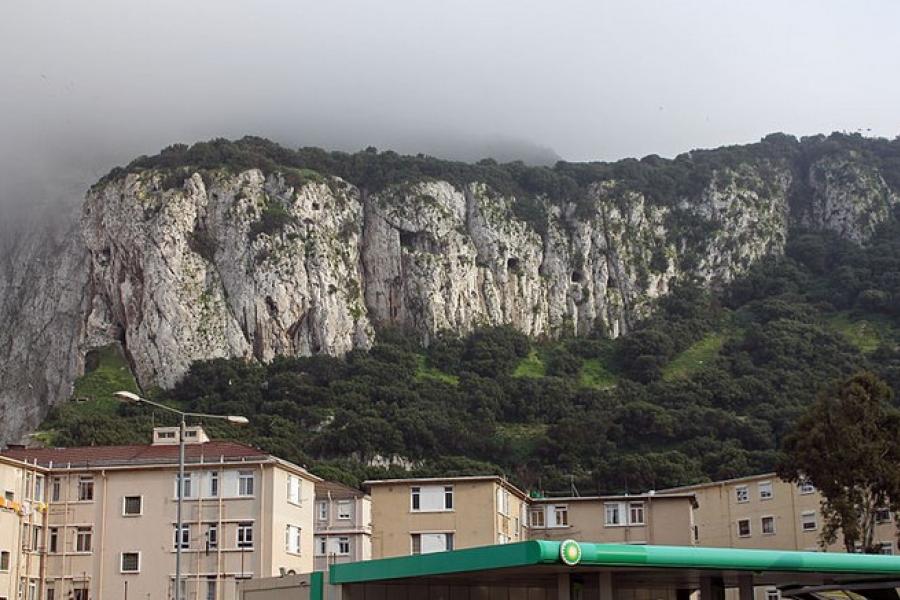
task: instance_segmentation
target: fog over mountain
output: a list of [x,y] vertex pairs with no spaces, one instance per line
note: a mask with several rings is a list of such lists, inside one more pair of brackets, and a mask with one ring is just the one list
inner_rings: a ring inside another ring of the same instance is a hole
[[388,3],[206,0],[193,2],[96,0],[86,3],[39,0],[6,4],[0,22],[0,52],[3,80],[0,100],[0,221],[9,225],[14,208],[60,199],[79,201],[87,185],[112,167],[175,142],[250,134],[266,136],[289,146],[314,145],[350,150],[371,146],[471,160],[487,154],[532,162],[617,158],[655,153],[667,156],[693,148],[753,141],[774,130],[803,134],[844,130],[893,137],[898,133],[900,51],[893,27],[900,17],[900,5],[888,1],[853,4],[819,1],[732,3],[707,1],[663,2],[420,2],[401,0]]

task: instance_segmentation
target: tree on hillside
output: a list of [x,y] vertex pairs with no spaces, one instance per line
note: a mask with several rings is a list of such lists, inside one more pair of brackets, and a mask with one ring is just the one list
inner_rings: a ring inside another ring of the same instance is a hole
[[825,389],[785,438],[782,447],[783,453],[778,470],[780,477],[792,482],[809,481],[823,494],[822,509],[825,522],[820,541],[823,547],[836,541],[840,531],[848,553],[860,549],[867,553],[878,553],[880,549],[874,538],[877,511],[888,509],[896,515],[900,510],[900,471],[897,467],[900,456],[900,413],[890,405],[892,391],[885,382],[872,373],[863,371]]

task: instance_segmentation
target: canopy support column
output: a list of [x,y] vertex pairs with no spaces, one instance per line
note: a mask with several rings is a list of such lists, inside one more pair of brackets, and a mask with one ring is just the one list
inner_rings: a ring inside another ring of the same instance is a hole
[[612,572],[608,571],[603,571],[598,574],[598,578],[599,600],[614,600],[614,592],[612,576]]
[[738,580],[739,600],[754,600],[754,588],[753,575],[749,573],[739,575]]
[[571,583],[569,573],[562,573],[557,575],[557,600],[571,600]]
[[721,577],[702,576],[700,582],[700,600],[725,600],[725,590],[724,583]]

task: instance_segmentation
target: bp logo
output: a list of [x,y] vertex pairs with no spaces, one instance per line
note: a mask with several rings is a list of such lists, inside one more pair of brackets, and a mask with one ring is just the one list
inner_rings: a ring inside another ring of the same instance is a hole
[[569,566],[573,566],[579,563],[582,557],[582,551],[579,544],[574,540],[569,539],[562,542],[560,546],[560,557],[563,563]]

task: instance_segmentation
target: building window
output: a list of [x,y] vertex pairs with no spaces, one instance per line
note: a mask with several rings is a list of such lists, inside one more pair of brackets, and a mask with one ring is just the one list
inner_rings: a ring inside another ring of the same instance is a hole
[[123,500],[123,515],[128,516],[137,516],[142,514],[142,496],[125,496]]
[[634,525],[644,525],[644,505],[641,501],[636,503],[631,503],[629,507],[629,524]]
[[92,501],[94,496],[94,481],[92,476],[80,476],[78,483],[78,501]]
[[[181,493],[181,498],[189,498],[193,497],[193,473],[185,473]],[[175,476],[175,497],[178,498],[179,490],[178,482],[181,475],[177,474]]]
[[323,556],[327,554],[327,538],[324,536],[317,536],[315,546],[316,544],[316,556]]
[[620,503],[607,503],[605,506],[605,525],[620,525],[622,522],[620,511]]
[[735,488],[736,500],[738,503],[742,503],[749,502],[750,497],[749,494],[749,490],[747,486],[739,486]]
[[209,524],[207,528],[206,541],[207,549],[214,549],[218,547],[218,528],[217,524]]
[[212,578],[207,581],[207,587],[206,600],[216,600],[217,596],[217,584],[216,579]]
[[121,564],[120,569],[122,573],[140,573],[140,552],[123,552],[121,555]]
[[737,521],[738,535],[740,537],[751,537],[751,523],[749,519],[741,519]]
[[56,502],[60,501],[61,497],[61,491],[62,483],[60,477],[53,477],[51,485],[51,501]]
[[318,520],[323,521],[328,521],[328,503],[324,501],[317,502],[317,516]]
[[46,588],[46,600],[55,600],[55,589],[51,587],[47,587],[49,588]]
[[886,523],[891,521],[891,513],[889,508],[878,508],[875,512],[875,520],[877,524]]
[[765,593],[766,595],[766,600],[781,600],[781,596],[780,591],[776,588],[768,588]]
[[73,590],[73,600],[89,600],[89,592],[88,588],[84,587],[78,587]]
[[410,487],[410,505],[412,511],[434,512],[436,511],[453,510],[453,486],[423,486],[423,487]]
[[817,519],[815,511],[807,511],[800,514],[800,518],[801,524],[801,529],[804,531],[813,531],[817,529]]
[[770,482],[762,482],[758,484],[759,496],[761,500],[767,500],[773,498],[773,484]]
[[554,507],[554,525],[558,527],[568,526],[568,511],[566,505],[559,505]]
[[293,525],[286,525],[286,550],[288,553],[299,554],[301,549],[301,531],[300,527]]
[[11,502],[15,500],[15,495],[13,491],[7,490],[5,492],[5,497],[6,501]]
[[350,555],[350,541],[349,537],[338,537],[338,554],[343,556]]
[[351,517],[351,502],[348,500],[344,500],[337,503],[337,518],[340,520],[349,520]]
[[248,549],[253,547],[253,525],[250,523],[239,523],[237,530],[237,547],[239,548]]
[[30,580],[28,587],[28,600],[37,600],[37,582],[34,580]]
[[34,551],[38,551],[40,542],[42,538],[42,527],[38,525],[34,525],[32,528],[32,540],[31,549]]
[[35,478],[34,494],[33,498],[37,501],[42,502],[44,501],[44,485],[45,479],[43,475],[36,475]]
[[765,516],[761,518],[761,531],[763,535],[773,535],[776,533],[775,526],[775,518],[772,516]]
[[209,474],[209,497],[219,497],[219,475],[218,471],[211,471]]
[[5,572],[9,571],[10,559],[10,551],[0,551],[0,570]]
[[182,525],[180,536],[177,524],[174,529],[174,545],[176,549],[180,546],[181,549],[188,549],[190,545],[190,525]]
[[497,507],[498,511],[501,515],[508,516],[509,512],[510,496],[509,491],[501,487],[497,489]]
[[31,525],[28,523],[24,523],[22,526],[22,530],[21,539],[22,549],[27,551],[31,549],[29,545],[31,542]]
[[807,480],[802,480],[799,484],[799,493],[804,495],[809,494],[815,493],[816,489],[812,483]]
[[254,473],[251,471],[239,471],[239,483],[238,496],[253,496],[254,492]]
[[543,507],[531,510],[529,513],[530,527],[541,528],[545,527],[545,513]]
[[49,529],[49,538],[48,542],[49,546],[48,552],[54,553],[58,552],[58,539],[59,531],[57,527],[53,527]]
[[888,555],[893,555],[893,542],[881,542],[879,545],[879,554]]
[[92,529],[89,527],[76,527],[76,552],[86,553],[91,552],[92,546]]
[[301,479],[292,475],[287,475],[287,498],[289,502],[296,504],[301,504]]
[[692,538],[694,543],[699,543],[699,528],[697,525],[693,525],[691,529],[692,529]]
[[417,533],[411,535],[411,553],[415,555],[453,550],[453,543],[454,533]]

